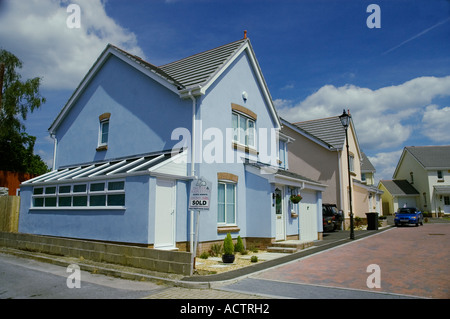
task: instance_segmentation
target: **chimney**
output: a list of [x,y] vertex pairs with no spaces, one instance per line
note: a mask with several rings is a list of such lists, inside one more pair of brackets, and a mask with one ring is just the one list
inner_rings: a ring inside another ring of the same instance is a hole
[[244,30],[244,39],[247,39],[247,30]]

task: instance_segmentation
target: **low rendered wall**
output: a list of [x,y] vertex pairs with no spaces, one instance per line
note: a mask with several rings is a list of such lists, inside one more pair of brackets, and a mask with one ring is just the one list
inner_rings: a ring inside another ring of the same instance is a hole
[[140,247],[88,241],[35,235],[29,234],[0,232],[0,246],[16,249],[41,253],[59,256],[65,256],[78,258],[82,257],[88,260],[115,264],[161,272],[186,275],[190,275],[191,267],[191,253],[159,250]]

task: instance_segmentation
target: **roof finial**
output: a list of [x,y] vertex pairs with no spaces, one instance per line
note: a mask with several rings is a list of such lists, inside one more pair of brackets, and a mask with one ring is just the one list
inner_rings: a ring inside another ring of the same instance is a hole
[[244,30],[244,39],[247,39],[247,30]]

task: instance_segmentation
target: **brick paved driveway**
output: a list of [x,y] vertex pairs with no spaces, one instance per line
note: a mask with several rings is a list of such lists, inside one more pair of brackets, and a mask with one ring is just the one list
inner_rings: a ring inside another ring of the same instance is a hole
[[[416,296],[431,298],[450,298],[450,224],[427,224],[419,227],[410,227],[394,228],[363,239],[352,242],[321,253],[310,256],[261,273],[253,277],[264,279],[303,284],[319,285],[333,287],[356,289]],[[366,281],[371,272],[367,272],[367,267],[371,264],[377,264],[381,271],[381,288],[368,288]]]

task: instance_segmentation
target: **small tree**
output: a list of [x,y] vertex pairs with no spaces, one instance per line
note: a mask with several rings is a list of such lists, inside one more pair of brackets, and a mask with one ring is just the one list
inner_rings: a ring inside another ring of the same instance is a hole
[[235,252],[239,252],[241,253],[245,250],[242,239],[240,236],[238,236],[236,246],[235,244],[234,250]]
[[231,234],[229,233],[228,233],[224,240],[224,244],[223,247],[224,251],[224,255],[234,255],[234,246],[232,240]]

